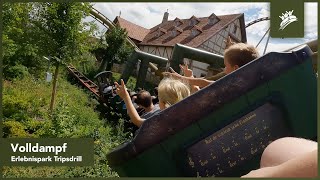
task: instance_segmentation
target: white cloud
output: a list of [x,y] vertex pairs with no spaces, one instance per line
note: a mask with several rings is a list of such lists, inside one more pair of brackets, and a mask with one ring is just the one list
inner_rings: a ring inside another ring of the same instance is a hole
[[286,43],[288,42],[278,43],[270,42],[268,45],[266,53],[267,52],[273,52],[271,51],[279,52],[295,47],[301,44],[299,43]]
[[305,3],[305,7],[304,11],[305,17],[305,23],[307,27],[317,27],[317,21],[318,23],[317,18],[318,20],[317,16],[318,14],[317,3]]
[[94,7],[111,20],[113,20],[119,13],[121,10],[121,17],[146,28],[150,28],[162,22],[163,15],[168,9],[169,15],[170,20],[176,17],[183,19],[189,18],[193,15],[199,17],[203,17],[208,16],[212,13],[219,15],[242,13],[247,10],[255,8],[264,8],[269,4],[265,3],[95,3]]
[[247,15],[245,13],[245,19],[246,23],[248,23],[257,19],[265,17],[270,17],[270,13],[269,6],[268,4],[265,4],[264,7],[263,7],[260,9],[256,10],[253,14]]
[[305,19],[305,37],[307,41],[312,39],[316,39],[318,36],[318,12],[317,3],[305,3],[305,7],[304,11],[305,15],[304,21]]
[[[282,51],[296,46],[301,44],[318,38],[318,23],[317,25],[318,18],[317,3],[305,3],[305,37],[303,38],[288,39],[270,38],[266,52],[275,51]],[[269,21],[265,21],[256,24],[251,27],[246,28],[247,32],[248,42],[256,46],[259,41],[263,35],[270,26],[270,22]],[[262,41],[258,47],[259,52],[262,54],[262,51],[263,53],[265,47],[266,41],[268,35],[266,35],[266,36],[263,41]],[[259,14],[259,16],[254,16],[257,17],[262,16],[262,17],[267,13],[265,12],[261,12],[265,10],[266,9],[262,9]]]
[[269,28],[270,26],[270,22],[268,21],[262,21],[260,22],[259,22],[247,28],[246,29],[247,35],[249,40],[250,38],[250,36],[255,36],[253,37],[257,36],[262,37]]

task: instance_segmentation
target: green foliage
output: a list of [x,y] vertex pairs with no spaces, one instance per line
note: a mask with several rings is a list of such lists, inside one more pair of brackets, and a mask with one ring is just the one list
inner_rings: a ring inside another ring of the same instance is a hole
[[28,74],[29,76],[28,68],[23,65],[19,64],[17,65],[11,66],[5,69],[4,72],[6,74],[6,78],[10,80],[17,79],[21,79],[27,76]]
[[74,138],[88,137],[94,139],[94,166],[88,167],[5,167],[3,172],[4,177],[11,178],[18,177],[22,178],[49,177],[69,178],[76,177],[117,177],[117,173],[111,170],[106,161],[106,154],[116,146],[126,141],[128,136],[123,127],[123,120],[120,120],[118,125],[110,124],[108,119],[103,120],[99,119],[99,113],[94,110],[97,104],[82,90],[80,90],[75,86],[70,85],[64,78],[65,77],[60,75],[57,98],[57,107],[52,114],[48,114],[52,85],[47,83],[42,80],[38,80],[28,77],[20,80],[8,81],[4,81],[3,102],[3,116],[4,137],[30,137],[37,138],[58,137],[65,138],[69,137]]
[[101,38],[100,45],[97,49],[93,50],[97,57],[98,56],[97,58],[102,60],[101,64],[99,68],[99,72],[106,70],[111,70],[112,68],[113,63],[115,63],[122,64],[129,56],[132,52],[133,51],[133,47],[126,42],[127,33],[126,30],[118,26],[116,26],[116,27],[107,32],[104,37]]
[[30,3],[3,3],[3,17],[2,15],[3,25],[2,33],[3,55],[3,63],[4,77],[11,80],[13,77],[12,71],[18,67],[11,68],[15,66],[21,67],[22,65],[28,68],[28,72],[37,78],[42,77],[47,68],[47,61],[42,56],[55,56],[60,57],[65,62],[78,61],[75,59],[87,52],[96,46],[97,43],[93,43],[89,41],[90,37],[94,35],[98,27],[91,22],[82,23],[82,18],[89,15],[89,9],[91,5],[88,3],[73,2],[63,3],[47,3],[34,2]]
[[28,67],[28,71],[35,74],[38,72],[43,71],[43,65],[42,59],[39,58],[39,51],[41,48],[38,43],[40,39],[38,34],[40,33],[39,29],[33,23],[33,16],[31,16],[33,9],[33,3],[3,3],[3,14],[2,19],[4,24],[3,25],[2,35],[3,39],[3,51],[4,77],[9,76],[9,78],[12,78],[12,66],[22,65]]
[[25,138],[29,138],[32,136],[25,131],[26,127],[21,123],[14,120],[8,120],[3,123],[3,127],[4,137],[10,137],[8,138],[16,137]]
[[98,65],[96,59],[93,54],[89,53],[84,53],[82,56],[78,57],[76,62],[72,63],[76,68],[76,69],[82,73],[88,78],[92,80],[93,80],[95,75],[97,74],[98,70]]
[[[9,119],[14,119],[18,121],[26,121],[31,118],[37,119],[41,120],[46,119],[47,110],[47,106],[49,103],[50,92],[48,92],[48,84],[46,84],[37,80],[32,79],[30,76],[21,80],[16,80],[12,82],[6,81],[4,82],[3,103],[2,105],[3,109],[3,115],[4,120]],[[44,85],[43,87],[40,85]]]
[[58,57],[66,61],[72,59],[75,55],[80,54],[83,50],[82,42],[86,39],[86,33],[82,33],[84,28],[81,22],[83,17],[87,15],[89,11],[89,6],[88,2],[83,5],[79,2],[65,2],[61,3],[48,2],[44,3],[41,3],[38,11],[39,13],[42,32],[47,36],[41,40],[42,44],[47,54]]
[[68,99],[74,99],[74,97],[70,98],[66,94],[60,98],[59,102],[57,106],[52,115],[52,121],[53,125],[52,128],[54,137],[67,137],[72,138],[85,137],[89,138],[94,136],[99,127],[100,127],[104,124],[99,119],[98,114],[94,112],[92,107],[84,104],[77,104],[69,102],[68,103]]
[[[130,76],[127,82],[126,83],[126,87],[131,90],[134,90],[135,88],[136,82],[136,78],[135,78],[131,76]],[[113,76],[115,80],[119,82],[120,80],[121,74],[117,73],[113,73]]]
[[[29,12],[30,12],[32,7],[30,3],[4,3],[3,6],[3,14],[2,18],[3,22],[3,45],[4,57],[9,56],[7,55],[12,55],[23,47],[23,45],[26,45],[25,41],[22,39],[27,38],[27,29],[26,25],[30,23],[30,18],[28,18]],[[23,43],[22,45],[18,44]],[[20,43],[16,43],[14,42],[18,42]]]
[[[108,119],[100,119],[99,113],[95,111],[97,103],[82,90],[75,86],[70,85],[65,79],[65,71],[61,65],[62,73],[59,78],[56,103],[57,107],[52,113],[48,112],[53,84],[44,82],[44,76],[49,64],[42,56],[58,56],[66,63],[72,63],[82,68],[81,71],[87,74],[95,74],[97,68],[95,59],[89,52],[98,46],[98,41],[91,37],[97,29],[92,23],[81,23],[82,18],[88,15],[90,3],[68,2],[63,3],[48,2],[16,3],[3,3],[3,27],[2,31],[3,47],[3,70],[5,79],[4,83],[2,108],[3,116],[4,137],[23,137],[42,138],[55,137],[68,138],[89,137],[93,138],[95,143],[94,166],[90,167],[4,167],[4,177],[18,177],[22,178],[43,177],[114,177],[118,175],[107,166],[106,156],[107,152],[127,140],[127,134],[124,130],[122,121],[117,124],[110,124]],[[114,59],[125,59],[126,53],[120,51]]]

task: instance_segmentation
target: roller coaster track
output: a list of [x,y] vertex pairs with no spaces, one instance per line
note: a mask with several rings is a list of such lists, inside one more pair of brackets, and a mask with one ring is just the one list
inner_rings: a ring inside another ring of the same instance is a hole
[[[314,53],[315,54],[312,56],[317,56],[317,45],[318,41],[316,40],[311,40],[313,41],[306,42],[299,45],[286,50],[283,52],[287,52],[304,44],[308,45]],[[251,23],[246,24],[245,27],[246,28],[250,27],[250,26],[260,22],[262,21],[266,21],[271,19],[268,17],[262,17],[264,18],[260,18],[250,22]],[[268,32],[269,30],[270,32],[270,26],[269,28],[264,35],[260,41],[257,45],[258,46],[264,37]],[[314,58],[315,60],[313,61],[316,61],[316,58]]]
[[100,95],[99,90],[97,85],[85,76],[74,67],[72,65],[68,65],[67,68],[70,74],[78,80],[81,84],[82,85],[85,87],[94,94],[97,99],[99,99]]
[[245,25],[245,29],[246,28],[256,23],[263,21],[270,20],[270,18],[268,17],[262,17],[264,18],[260,18],[253,21]]
[[[90,13],[91,17],[92,17],[104,26],[109,29],[115,28],[116,25],[108,18],[96,9],[92,7],[90,10]],[[127,36],[127,40],[135,49],[140,50],[132,40]]]
[[[67,66],[67,68],[70,74],[79,81],[81,85],[82,85],[94,94],[97,99],[99,99],[100,95],[99,91],[99,87],[92,81],[85,76],[72,65],[71,64]],[[90,15],[96,20],[104,26],[109,29],[115,28],[116,25],[109,19],[104,15],[96,9],[92,7],[90,10]],[[132,40],[128,37],[126,39],[136,50],[140,50]],[[151,63],[149,63],[149,67],[150,66],[152,70],[156,71],[158,68],[154,65]]]
[[[92,7],[91,6],[90,13],[91,17],[92,17],[104,26],[109,29],[111,28],[111,29],[115,27],[116,26],[109,18],[104,15],[99,11],[96,9]],[[127,36],[126,38],[129,43],[137,50],[140,50],[138,46]],[[154,72],[158,70],[157,69],[155,65],[151,63],[149,63],[149,66]]]
[[[270,20],[270,18],[268,17],[262,17],[264,18],[260,18],[253,21],[245,25],[245,28],[247,28],[254,24],[258,23],[258,22]],[[270,30],[270,26],[268,29],[262,37],[256,46],[256,48],[257,48],[264,38],[268,33]],[[263,54],[265,54],[269,41],[270,37],[270,32],[269,35],[268,35],[266,43],[264,49]]]

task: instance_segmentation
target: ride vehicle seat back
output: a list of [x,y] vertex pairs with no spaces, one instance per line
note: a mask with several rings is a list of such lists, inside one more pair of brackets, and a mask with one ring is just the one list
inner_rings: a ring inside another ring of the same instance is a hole
[[304,46],[299,49],[286,53],[271,52],[251,62],[203,89],[145,121],[140,128],[138,133],[132,140],[121,145],[108,153],[107,157],[109,165],[118,172],[119,176],[144,177],[205,176],[238,177],[258,168],[261,155],[265,147],[274,140],[286,136],[293,136],[311,139],[316,138],[317,132],[317,96],[316,77],[312,70],[311,56],[312,52],[308,46]]

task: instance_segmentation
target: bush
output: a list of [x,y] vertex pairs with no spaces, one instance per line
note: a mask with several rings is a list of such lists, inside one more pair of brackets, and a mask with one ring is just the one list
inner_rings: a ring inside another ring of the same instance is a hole
[[92,80],[93,80],[95,75],[98,74],[98,66],[95,57],[91,53],[87,53],[78,58],[76,62],[72,62],[72,63],[76,68],[76,69],[82,73],[87,77]]
[[25,130],[26,128],[22,123],[12,120],[7,121],[3,122],[3,133],[4,133],[3,137],[8,138],[14,137],[18,137],[23,138],[32,137],[32,135],[27,133]]
[[18,121],[25,121],[31,118],[32,119],[42,120],[47,119],[47,107],[49,103],[49,99],[50,93],[47,89],[49,87],[45,84],[40,85],[42,83],[29,77],[21,80],[16,80],[12,82],[6,81],[4,82],[3,103],[2,105],[3,109],[3,113],[4,119],[14,119]]
[[26,119],[26,113],[29,106],[28,102],[24,99],[21,98],[17,96],[8,95],[4,94],[3,97],[3,106],[2,104],[3,110],[3,116],[6,118],[14,118],[20,121]]
[[29,75],[28,68],[20,64],[17,65],[13,66],[12,66],[4,69],[4,76],[5,78],[10,80],[19,79],[23,79],[25,77]]
[[58,81],[58,88],[56,102],[54,110],[51,115],[48,111],[50,101],[52,88],[51,83],[47,83],[42,80],[37,80],[30,77],[10,82],[5,80],[4,85],[3,97],[4,127],[4,137],[30,137],[35,138],[39,137],[44,138],[52,137],[71,138],[89,137],[94,139],[94,165],[90,167],[4,167],[3,176],[9,178],[17,177],[24,178],[31,177],[35,178],[52,177],[66,178],[79,177],[118,177],[117,173],[113,171],[107,164],[106,155],[109,151],[118,145],[126,141],[128,136],[123,127],[123,120],[117,125],[112,124],[107,120],[99,118],[99,113],[95,111],[96,104],[85,91],[69,84],[61,75]]

